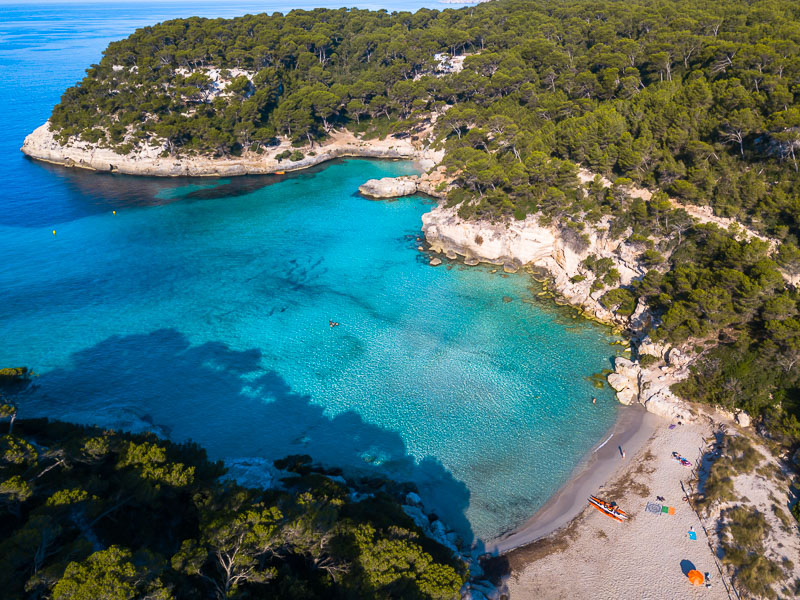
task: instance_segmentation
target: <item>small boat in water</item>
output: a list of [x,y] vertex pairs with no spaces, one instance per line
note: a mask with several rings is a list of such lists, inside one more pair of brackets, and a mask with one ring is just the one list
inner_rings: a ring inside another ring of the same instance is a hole
[[589,501],[594,507],[607,516],[620,522],[629,518],[627,513],[621,509],[616,504],[605,501],[595,496],[590,496]]

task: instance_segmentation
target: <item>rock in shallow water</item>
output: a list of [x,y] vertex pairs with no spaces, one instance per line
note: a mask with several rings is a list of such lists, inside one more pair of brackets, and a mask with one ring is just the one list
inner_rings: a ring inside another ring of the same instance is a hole
[[359,186],[359,192],[363,195],[372,198],[388,198],[399,197],[414,194],[417,190],[416,178],[402,177],[392,178],[391,176],[379,179],[372,179]]

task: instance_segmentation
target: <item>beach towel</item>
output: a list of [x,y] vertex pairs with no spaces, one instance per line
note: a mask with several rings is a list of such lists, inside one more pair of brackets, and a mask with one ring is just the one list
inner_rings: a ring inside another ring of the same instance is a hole
[[660,514],[661,512],[661,505],[656,503],[647,503],[646,509],[646,512],[654,513],[656,514]]
[[675,513],[675,507],[669,507],[668,515],[674,515]]
[[689,531],[688,533],[690,541],[691,540],[697,540],[697,536],[695,531]]
[[667,514],[669,511],[669,507],[665,505],[663,505],[661,509],[661,512],[665,514]]
[[667,427],[671,430],[675,428],[677,426],[674,424],[672,424]]

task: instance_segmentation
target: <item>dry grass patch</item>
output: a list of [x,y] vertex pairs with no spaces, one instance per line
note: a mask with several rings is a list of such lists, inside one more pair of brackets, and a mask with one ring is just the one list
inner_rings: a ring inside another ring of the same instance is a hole
[[734,477],[741,475],[750,475],[758,468],[764,459],[763,454],[756,449],[748,438],[744,436],[733,436],[725,435],[721,441],[720,448],[720,457],[711,463],[707,476],[702,483],[702,493],[698,494],[696,501],[696,506],[707,514],[713,505],[720,503],[727,503],[745,500],[737,497],[734,490]]
[[552,554],[562,552],[568,549],[571,543],[578,539],[578,526],[584,522],[586,511],[579,516],[572,520],[568,526],[546,537],[516,549],[504,555],[507,560],[511,572],[521,572],[527,564],[534,562]]
[[784,578],[785,574],[782,566],[766,557],[764,543],[771,531],[764,515],[756,509],[737,506],[726,511],[723,515],[725,523],[722,529],[721,545],[724,552],[723,562],[735,569],[734,578],[738,587],[749,595],[757,597],[770,598],[777,597],[771,586]]

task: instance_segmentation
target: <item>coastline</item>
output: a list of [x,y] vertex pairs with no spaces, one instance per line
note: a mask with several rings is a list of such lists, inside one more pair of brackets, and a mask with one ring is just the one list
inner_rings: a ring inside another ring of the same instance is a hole
[[[301,170],[341,157],[350,157],[415,160],[420,162],[423,171],[439,163],[444,151],[434,151],[405,139],[390,138],[363,140],[348,130],[334,130],[325,142],[296,148],[287,140],[261,154],[247,150],[240,156],[221,157],[191,156],[164,156],[164,147],[152,146],[127,155],[121,155],[108,148],[100,148],[87,142],[76,142],[63,146],[58,143],[50,129],[48,120],[26,137],[20,150],[32,159],[68,167],[122,174],[167,177],[189,176],[194,177],[223,177],[245,175],[260,175]],[[298,160],[277,160],[276,156],[287,151],[299,151],[304,156]]]
[[[630,465],[633,458],[665,421],[641,407],[621,405],[615,423],[597,443],[584,455],[567,480],[549,499],[546,504],[524,523],[509,533],[486,544],[486,551],[495,556],[505,554],[546,537],[566,527],[587,508],[587,497],[592,494],[602,495],[602,488]],[[620,459],[619,446],[626,450],[626,459]]]
[[[511,272],[528,265],[545,269],[551,277],[554,291],[569,304],[581,310],[584,316],[615,327],[628,327],[632,323],[604,307],[590,289],[591,281],[573,282],[572,277],[578,273],[583,255],[590,252],[613,259],[627,282],[641,275],[626,246],[600,235],[592,235],[588,250],[577,252],[566,243],[557,228],[541,226],[533,217],[512,225],[462,221],[453,210],[440,205],[423,216],[423,232],[432,252],[452,258],[463,255],[465,264],[491,263]],[[221,158],[141,156],[120,157],[108,149],[76,146],[60,147],[44,124],[26,139],[22,151],[32,158],[64,166],[132,175],[179,176],[229,176],[297,171],[347,156],[371,158],[417,160],[423,172],[440,164],[443,155],[413,144],[407,139],[361,140],[348,131],[337,131],[323,144],[298,149],[305,153],[316,152],[298,161],[279,160],[249,152],[240,157]],[[665,420],[655,414],[647,400],[659,391],[669,393],[667,385],[654,385],[648,397],[638,396],[630,407],[621,402],[615,423],[580,460],[562,486],[524,523],[507,534],[486,543],[485,552],[495,556],[513,553],[572,527],[585,511],[589,494],[602,495],[603,488],[622,475]],[[437,171],[432,179],[419,179],[415,191],[438,197],[437,186],[445,181],[444,172]],[[286,141],[269,150],[271,155],[293,148]],[[627,459],[621,459],[618,446],[626,449]],[[672,395],[667,401],[684,404]]]
[[[676,464],[671,455],[676,449],[698,464],[705,448],[704,439],[711,434],[714,425],[706,419],[671,429],[659,426],[636,452],[629,454],[627,468],[617,470],[605,486],[610,498],[616,501],[630,514],[630,520],[620,524],[593,510],[584,510],[565,527],[547,537],[527,546],[512,550],[500,559],[505,563],[504,583],[510,600],[538,597],[579,599],[606,598],[662,598],[666,600],[704,599],[712,600],[728,598],[727,585],[713,548],[713,533],[684,500],[693,472]],[[712,588],[689,586],[683,566],[688,563],[703,573],[711,574]],[[650,501],[675,508],[673,515],[649,514],[644,508]],[[552,573],[570,573],[568,578],[552,578]],[[692,540],[685,532],[695,530],[698,539]]]

